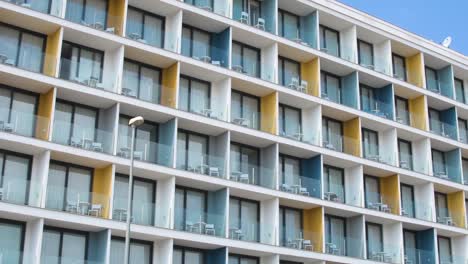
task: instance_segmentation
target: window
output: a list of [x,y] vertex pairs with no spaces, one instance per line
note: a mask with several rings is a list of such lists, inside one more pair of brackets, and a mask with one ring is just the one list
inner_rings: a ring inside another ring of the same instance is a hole
[[468,125],[467,120],[461,119],[459,117],[458,122],[458,127],[459,137],[459,141],[464,143],[468,143]]
[[294,185],[301,185],[301,160],[298,158],[282,154],[281,153],[279,157],[280,179],[280,186],[282,189],[284,186],[287,191],[290,187]]
[[[151,180],[135,177],[133,183],[132,213],[132,223],[146,225],[154,225],[155,206],[156,194],[156,182]],[[114,189],[114,198],[113,207],[117,209],[113,213],[113,220],[126,221],[126,214],[122,212],[121,208],[127,208],[128,196],[128,185],[129,180],[127,175],[118,174],[115,176]]]
[[443,152],[433,149],[432,150],[432,156],[433,170],[434,176],[438,177],[442,177],[447,176],[447,172],[446,165],[445,155]]
[[465,90],[463,80],[455,78],[454,82],[455,84],[455,86],[456,100],[462,103],[466,103],[465,92]]
[[401,201],[402,207],[401,211],[403,216],[405,216],[413,218],[415,217],[415,208],[414,195],[414,191],[413,186],[404,184],[400,184],[401,196]]
[[41,259],[41,263],[62,263],[66,262],[71,263],[84,263],[87,261],[89,237],[87,233],[79,231],[65,229],[61,229],[53,227],[44,227],[42,242]]
[[361,110],[367,112],[372,113],[376,113],[379,109],[378,105],[378,101],[376,99],[375,92],[374,94],[374,89],[368,86],[360,84],[360,89],[361,109]]
[[156,103],[160,102],[161,87],[162,77],[162,70],[156,67],[133,61],[125,59],[124,64],[124,68],[122,89],[121,94],[131,97],[135,97],[145,101]]
[[[464,180],[464,184],[467,185],[468,185],[468,159],[462,158],[462,170],[463,170],[462,172]],[[468,214],[468,209],[467,212]]]
[[86,214],[86,208],[79,206],[80,202],[90,204],[92,201],[92,197],[93,169],[76,165],[63,163],[56,161],[50,161],[49,172],[47,184],[46,208],[59,210],[77,213]]
[[321,97],[328,100],[338,103],[342,103],[342,94],[341,77],[332,74],[327,72],[322,71],[321,74],[321,89],[322,87]]
[[328,165],[323,165],[324,181],[324,199],[339,202],[345,202],[345,194],[344,169]]
[[[302,221],[303,217],[301,210],[287,207],[280,206],[279,212],[280,238],[280,242],[282,246],[291,247],[293,242],[298,240],[304,238],[303,230],[303,225]],[[295,248],[299,248],[298,246]]]
[[68,0],[66,7],[66,11],[65,18],[73,22],[82,24],[87,26],[91,26],[95,28],[106,28],[107,17],[108,1],[106,0]]
[[177,186],[175,193],[175,229],[180,230],[189,231],[189,232],[193,231],[194,224],[201,222],[206,222],[207,206],[207,192],[199,190]]
[[259,202],[235,197],[230,197],[229,204],[229,228],[232,232],[231,231],[229,235],[231,239],[242,239],[242,240],[258,242],[260,229],[259,223],[260,219],[260,207]]
[[178,130],[177,149],[177,168],[181,169],[194,171],[202,165],[208,163],[209,146],[209,137],[205,135],[200,134],[183,130]]
[[[341,217],[329,215],[325,215],[325,227],[326,249],[326,253],[331,254],[346,255],[346,246],[347,248],[346,241],[346,219]],[[353,243],[352,241],[349,242]]]
[[[130,252],[129,250],[130,257],[129,264],[153,264],[153,243],[149,241],[138,240],[136,239],[131,239],[130,242]],[[116,237],[112,237],[111,241],[110,256],[110,263],[117,264],[123,264],[124,262],[125,242],[124,238]]]
[[97,138],[97,133],[96,129],[98,125],[99,115],[99,111],[98,109],[61,100],[57,100],[55,108],[53,142],[69,145],[84,146],[85,140],[94,142]]
[[213,9],[213,0],[186,0],[185,2],[196,6],[202,8],[206,10],[212,11]]
[[396,54],[392,54],[393,72],[394,77],[403,81],[407,81],[406,64],[405,58]]
[[443,193],[436,192],[435,195],[435,204],[436,210],[437,222],[442,222],[443,218],[449,217],[450,215],[448,209],[448,204],[447,195]]
[[231,122],[251,128],[255,129],[259,129],[260,123],[260,99],[255,96],[241,92],[233,90],[231,96]]
[[257,148],[233,142],[230,148],[230,155],[231,175],[237,175],[248,174],[249,178],[247,182],[253,184],[261,185],[259,174],[260,174],[260,150]]
[[13,220],[0,219],[0,253],[2,262],[12,264],[18,264],[23,263],[22,257],[19,253],[23,252],[25,235],[25,224],[21,222],[11,221]]
[[301,67],[299,62],[283,57],[280,56],[278,61],[279,65],[278,70],[279,71],[278,76],[279,80],[279,84],[283,86],[292,87],[295,85],[299,85],[299,82],[301,78]]
[[5,150],[0,150],[0,187],[2,190],[0,197],[1,200],[19,204],[28,204],[29,193],[32,164],[32,156],[12,152]]
[[144,43],[157,47],[164,47],[165,18],[146,11],[129,6],[127,13],[127,17],[126,36]]
[[195,58],[200,60],[208,58],[211,60],[211,35],[209,32],[196,28],[184,24],[182,32],[183,37],[182,40],[182,55]]
[[429,120],[430,128],[431,132],[438,134],[440,134],[443,132],[444,128],[440,119],[440,111],[437,110],[432,108],[429,108]]
[[382,252],[383,252],[383,236],[382,225],[367,222],[366,225],[366,229],[367,251],[367,258],[369,259],[373,259],[375,253]]
[[411,141],[407,141],[402,139],[398,139],[399,162],[399,166],[402,168],[410,170],[414,169],[413,168],[412,145]]
[[296,140],[302,140],[302,118],[301,109],[296,108],[282,104],[279,104],[279,121],[280,135],[295,139]]
[[410,260],[411,262],[412,263],[419,263],[420,255],[417,248],[417,239],[416,232],[404,229],[403,231],[404,245],[404,254],[409,262]]
[[181,76],[180,80],[179,103],[179,109],[205,115],[205,110],[210,109],[211,103],[211,83],[190,77],[186,76]]
[[301,39],[300,28],[301,27],[300,22],[300,17],[294,14],[284,10],[280,9],[278,11],[278,31],[279,35],[285,38],[293,40],[297,40]]
[[358,39],[358,58],[359,64],[365,67],[369,67],[373,69],[374,65],[374,57],[373,44]]
[[81,84],[93,87],[98,87],[102,82],[104,52],[65,41],[63,43],[61,55],[60,78],[77,82]]
[[[137,127],[135,131],[135,138],[134,153],[135,159],[156,163],[157,159],[159,134],[159,125],[156,123],[146,120],[145,119],[145,123]],[[131,137],[131,127],[127,124],[131,118],[128,116],[120,115],[119,121],[118,134],[118,143],[117,154],[122,157],[128,158],[130,157]]]
[[437,237],[438,243],[439,263],[453,263],[452,256],[452,252],[451,239],[448,237],[439,236]]
[[329,149],[335,150],[340,152],[343,151],[343,131],[342,124],[340,121],[336,120],[326,117],[322,117],[322,128],[323,146]]
[[373,209],[377,209],[376,205],[380,204],[382,203],[382,199],[380,191],[380,179],[378,178],[373,176],[365,175],[364,180],[365,201],[366,207],[367,208]]
[[[21,1],[16,3],[20,5],[22,4],[24,5],[25,3],[27,7],[37,11],[40,12],[44,13],[49,14],[54,1],[48,0],[24,0],[24,2]],[[51,14],[56,16],[58,16],[55,14]]]
[[46,45],[46,38],[44,35],[9,25],[0,22],[0,52],[3,56],[0,59],[0,63],[2,63],[35,72],[42,72],[43,67],[44,53]]
[[233,254],[229,254],[228,264],[259,264],[259,258],[255,257],[248,256],[242,255]]
[[375,131],[369,129],[363,128],[362,131],[362,135],[364,154],[364,158],[373,160],[378,161],[380,161],[379,152],[379,146],[378,133]]
[[327,53],[335,56],[340,57],[340,41],[339,32],[335,30],[322,25],[320,25],[320,49],[323,51],[327,52]]
[[396,121],[403,124],[410,125],[410,121],[409,106],[408,100],[405,98],[400,97],[396,96],[395,99],[395,105],[396,117]]
[[[36,118],[38,102],[38,95],[33,93],[24,91],[10,87],[0,85],[0,121],[3,125],[3,131],[10,131],[22,135],[31,137],[35,135],[36,125]],[[46,122],[46,120],[40,119],[39,121]]]
[[205,262],[205,255],[203,250],[193,248],[177,246],[174,246],[173,255],[173,264],[204,264]]
[[427,89],[433,92],[440,93],[440,89],[438,79],[438,74],[436,70],[428,67],[425,68],[426,78],[426,83]]
[[233,42],[232,49],[232,69],[246,74],[252,76],[256,77],[260,77],[261,68],[260,57],[260,49],[237,42]]

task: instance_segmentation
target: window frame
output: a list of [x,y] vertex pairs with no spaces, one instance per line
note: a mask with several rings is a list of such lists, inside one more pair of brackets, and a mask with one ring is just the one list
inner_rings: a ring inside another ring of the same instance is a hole
[[[278,56],[278,70],[280,71],[281,68],[281,75],[282,83],[278,83],[281,85],[286,87],[287,83],[285,83],[285,62],[288,62],[296,65],[297,67],[298,77],[300,82],[302,80],[301,65],[301,63],[292,59],[282,56]],[[278,75],[278,79],[279,81],[279,77]]]
[[[415,196],[414,191],[414,186],[408,184],[402,183],[400,183],[400,190],[402,186],[403,187],[410,189],[411,195],[412,209],[412,213],[413,217],[411,218],[415,218],[416,216]],[[400,195],[401,206],[403,209],[403,193],[401,190]]]
[[285,159],[289,159],[298,161],[299,165],[299,176],[301,176],[303,172],[302,161],[302,159],[297,157],[286,154],[279,153],[279,160],[281,171],[280,169],[281,176],[280,174],[280,179],[282,180],[281,184],[285,184],[284,180],[285,168]]
[[[81,61],[82,56],[81,55],[82,50],[85,50],[93,53],[93,57],[92,62],[97,61],[95,58],[97,53],[101,55],[100,65],[101,65],[99,77],[99,82],[103,82],[104,65],[105,51],[100,50],[86,46],[69,41],[65,40],[63,40],[62,45],[65,44],[70,45],[71,49],[76,48],[78,49],[77,62],[78,67],[76,67],[76,71],[73,76],[79,76],[79,73]],[[67,58],[62,55],[63,53],[63,49],[61,50],[60,59],[62,63],[62,59],[66,59],[71,60],[70,58]],[[65,79],[66,78],[61,77],[61,67],[59,67],[59,78]],[[67,80],[69,80],[68,77]]]
[[[187,86],[188,91],[188,95],[187,100],[188,98],[188,105],[187,103],[188,108],[186,111],[190,113],[193,113],[198,114],[198,113],[191,111],[191,106],[192,102],[191,98],[192,90],[192,82],[198,82],[203,84],[207,84],[208,88],[208,101],[211,107],[211,93],[212,87],[211,82],[203,80],[193,77],[186,75],[182,74],[178,77],[181,79],[183,79],[187,80],[188,84],[188,88]],[[177,108],[180,109],[180,106]],[[179,95],[179,99],[180,101],[180,97]],[[184,111],[186,110],[181,110]]]
[[[21,252],[24,252],[25,248],[26,231],[27,227],[27,223],[25,222],[9,219],[4,218],[0,218],[0,224],[15,225],[21,228],[21,237],[20,246]],[[20,254],[18,264],[23,262],[24,259],[23,254]]]
[[[183,207],[182,209],[184,210],[183,215],[183,221],[184,225],[185,226],[187,222],[187,200],[188,196],[187,193],[188,191],[195,192],[202,194],[204,202],[203,205],[204,208],[203,213],[206,214],[208,213],[208,191],[180,185],[175,185],[175,190],[179,189],[179,190],[183,191]],[[174,198],[174,202],[175,204],[175,200]],[[185,231],[185,227],[184,227],[184,231]],[[176,229],[176,227],[173,228]]]
[[[285,237],[286,239],[286,228],[288,225],[288,227],[291,226],[286,224],[286,210],[297,212],[299,213],[300,217],[300,225],[299,229],[303,232],[304,226],[303,215],[303,211],[300,209],[299,209],[292,207],[279,205],[279,217],[282,218],[282,223],[283,221],[284,226],[279,228],[280,229],[284,239]],[[286,244],[287,241],[280,241],[280,245],[282,245]],[[282,215],[281,213],[282,211]]]
[[[282,112],[280,110],[282,107],[283,111],[282,115],[277,118],[281,119],[279,121],[280,124],[282,119],[283,125],[284,125],[287,119],[286,116],[285,110],[287,109],[292,110],[298,113],[299,115],[299,123],[300,129],[299,133],[302,133],[303,130],[302,109],[300,108],[293,107],[285,104],[279,103],[278,108],[278,113]],[[280,133],[284,132],[285,131],[280,131]]]
[[370,66],[375,66],[374,48],[374,44],[363,40],[361,39],[357,39],[358,60],[358,64],[362,66],[367,66],[369,65],[362,65],[361,56],[361,45],[365,45],[369,46],[371,50],[371,55],[370,53],[372,63]]
[[379,198],[380,201],[381,199],[382,194],[381,192],[381,188],[380,183],[381,185],[381,180],[379,177],[367,174],[364,174],[364,196],[365,208],[370,208],[366,205],[368,205],[368,197],[366,185],[366,180],[369,179],[376,180],[377,182],[377,186]]
[[230,257],[234,257],[237,258],[237,264],[241,264],[243,258],[244,259],[248,259],[256,261],[256,264],[258,264],[260,263],[260,259],[258,257],[246,255],[241,254],[229,253],[228,256],[228,263]]
[[[101,0],[106,2],[105,16],[104,23],[104,28],[107,28],[108,21],[109,15],[109,0],[103,0]],[[80,16],[81,21],[85,21],[87,6],[87,0],[81,0],[82,4],[82,11],[81,18]],[[67,7],[65,11],[64,18],[68,21],[70,21],[74,23],[78,23],[71,20],[67,19],[67,12],[68,8]],[[110,0],[111,1],[113,0]]]
[[192,247],[181,246],[179,245],[174,245],[173,248],[174,252],[176,250],[180,250],[182,253],[182,262],[177,264],[185,264],[185,255],[186,251],[196,252],[201,254],[203,261],[202,259],[202,263],[206,263],[206,259],[207,259],[206,255],[205,250]]
[[392,67],[393,77],[396,78],[395,75],[395,58],[400,59],[402,62],[402,64],[404,72],[404,76],[398,76],[401,77],[403,81],[407,82],[407,78],[408,74],[407,71],[406,58],[402,56],[392,52]]
[[[33,156],[4,149],[0,149],[0,160],[2,160],[2,164],[0,173],[0,186],[2,186],[3,187],[6,162],[5,161],[8,156],[14,156],[26,159],[28,160],[28,162],[27,181],[31,181],[32,173],[33,160]],[[25,205],[29,205],[29,198],[30,186],[26,186],[26,194]]]
[[[231,97],[232,99],[232,94],[238,94],[240,97],[240,103],[241,117],[244,118],[244,97],[248,97],[255,100],[257,103],[257,113],[261,113],[261,99],[258,97],[254,95],[241,91],[233,89],[231,91]],[[259,127],[261,119],[260,120],[261,116],[257,114],[256,123],[257,125],[258,123],[258,127],[253,129],[259,129]]]
[[[11,122],[12,109],[14,101],[14,95],[17,93],[34,97],[34,110],[33,115],[36,117],[39,109],[39,101],[40,95],[34,92],[25,90],[18,88],[2,84],[0,84],[0,90],[5,90],[9,91],[9,97],[10,103],[8,107],[9,111],[8,116],[8,122]],[[32,128],[35,128],[37,122],[36,118],[33,118],[33,121]],[[33,129],[33,132],[32,137],[35,137],[36,133],[36,129]]]
[[[232,40],[232,45],[238,45],[240,48],[241,53],[240,55],[241,61],[241,65],[239,65],[243,68],[245,68],[244,55],[244,49],[249,49],[256,52],[257,54],[257,58],[258,67],[257,65],[258,76],[254,76],[254,77],[259,78],[261,78],[262,69],[261,56],[261,49],[255,47],[241,42],[240,41]],[[231,64],[232,64],[232,53],[231,55]],[[231,65],[231,68],[233,66],[235,65]],[[245,74],[249,75],[246,73],[245,73]]]
[[[158,87],[159,91],[158,92],[158,97],[157,99],[158,105],[161,101],[162,83],[163,73],[163,69],[156,66],[155,66],[137,61],[132,59],[129,59],[124,57],[124,66],[123,68],[125,73],[125,62],[131,63],[138,66],[138,74],[137,95],[137,99],[141,100],[146,101],[146,100],[141,99],[140,95],[141,87],[141,74],[142,68],[147,68],[154,71],[158,71],[159,74],[158,79],[159,80]],[[123,85],[123,81],[122,79],[122,83]]]
[[[377,156],[380,156],[380,147],[379,136],[379,132],[374,130],[363,127],[362,128],[361,130],[362,134],[362,145],[364,148],[364,145],[366,138],[365,139],[364,134],[368,133],[369,135],[372,134],[376,135],[377,154]],[[366,159],[368,158],[365,152],[366,151],[363,151],[363,155]],[[368,138],[366,139],[368,140],[370,139]]]
[[190,151],[189,146],[190,141],[189,139],[191,135],[195,136],[202,137],[206,140],[206,151],[205,155],[209,157],[210,149],[210,137],[207,135],[192,131],[191,131],[184,129],[179,128],[177,132],[177,138],[181,133],[185,135],[184,137],[185,143],[185,147],[184,152],[185,150],[184,170],[188,170],[189,153]]
[[[466,96],[465,92],[464,81],[461,79],[455,77],[454,79],[455,95],[455,100],[462,103],[466,104]],[[457,81],[460,85],[460,87],[462,91],[462,97],[463,95],[461,102],[457,97],[457,91],[456,93]]]
[[[322,39],[324,44],[324,46],[323,48],[327,50],[326,54],[327,53],[328,53],[327,43],[326,38],[326,31],[329,31],[336,34],[337,36],[337,40],[338,52],[337,57],[341,57],[341,42],[340,33],[339,31],[327,26],[323,25],[324,24],[319,24],[319,33],[320,39]],[[321,48],[320,46],[320,50],[322,50],[322,46]],[[320,45],[322,42],[322,41],[320,41]]]
[[411,162],[410,166],[409,166],[412,171],[413,169],[413,150],[413,146],[411,141],[400,138],[397,138],[398,156],[400,162],[401,160],[401,154],[402,152],[400,147],[400,143],[407,144],[409,145],[409,153],[405,153],[408,154],[410,157],[411,155]]
[[397,103],[398,101],[403,102],[404,102],[405,109],[404,109],[406,112],[406,117],[404,117],[408,120],[408,124],[405,125],[411,125],[411,121],[409,109],[409,100],[406,98],[397,95],[396,94],[394,99],[395,101],[395,113],[396,117],[394,118],[400,117],[397,114],[397,108],[398,110]]
[[[136,243],[150,246],[150,252],[149,260],[150,260],[149,264],[153,264],[153,256],[154,244],[153,242],[139,239],[130,238],[130,247],[132,243]],[[113,235],[111,237],[111,243],[112,241],[112,240],[121,241],[125,241],[125,238]]]
[[260,210],[261,205],[259,201],[246,198],[242,198],[237,196],[230,196],[229,199],[229,203],[233,200],[238,204],[239,210],[238,212],[239,218],[237,219],[239,223],[240,227],[239,229],[242,229],[242,221],[240,221],[242,218],[242,202],[255,203],[257,207],[256,216],[257,214],[256,220],[258,224],[257,232],[256,237],[259,241],[260,239],[260,228],[261,230],[260,221]]
[[[128,4],[128,9],[133,11],[138,12],[142,15],[142,31],[144,32],[140,32],[142,40],[143,39],[145,39],[144,34],[145,30],[145,24],[146,16],[149,16],[160,20],[161,22],[161,42],[159,47],[163,48],[164,47],[165,39],[165,31],[166,19],[165,17],[136,7],[129,5]],[[126,24],[128,21],[128,17],[127,16],[127,21],[125,21]]]
[[[301,38],[301,16],[295,14],[286,10],[279,8],[278,9],[278,13],[282,15],[281,16],[282,20],[278,19],[278,27],[281,27],[281,31],[283,34],[279,36],[286,38],[284,35],[284,17],[285,13],[287,15],[293,16],[295,17],[297,21],[296,26],[297,24],[298,34],[297,38]],[[278,17],[280,17],[279,14]]]
[[[214,45],[213,44],[213,39],[212,35],[213,33],[206,30],[183,23],[182,28],[182,33],[184,29],[186,29],[190,31],[190,52],[189,57],[192,58],[193,58],[194,35],[194,32],[197,32],[202,33],[208,35],[209,39],[208,47],[209,49],[209,56],[211,57],[213,52],[212,49]],[[183,54],[182,53],[182,49],[181,52],[182,56]]]
[[89,247],[88,249],[89,243],[89,232],[84,231],[65,228],[46,225],[44,225],[43,230],[43,232],[47,231],[56,232],[60,234],[59,249],[59,253],[57,257],[61,258],[63,257],[62,252],[63,254],[63,238],[64,234],[68,233],[69,234],[74,234],[82,236],[86,237],[85,238],[85,250],[84,261],[88,261],[87,260],[89,253]]
[[[341,180],[343,183],[342,188],[343,186],[343,196],[342,198],[344,199],[342,203],[346,203],[346,192],[345,175],[345,170],[342,168],[331,165],[325,164],[323,164],[323,168],[322,168],[324,173],[322,173],[328,177],[325,179],[328,183],[328,190],[324,190],[327,192],[331,191],[330,190],[330,169],[338,171],[340,171],[341,175]],[[326,174],[325,172],[326,170]]]
[[370,256],[369,247],[369,236],[368,227],[371,226],[378,227],[380,232],[380,234],[379,236],[381,240],[380,243],[382,246],[383,247],[384,238],[383,233],[383,229],[382,225],[377,223],[369,222],[365,221],[366,239],[367,258],[368,260]]

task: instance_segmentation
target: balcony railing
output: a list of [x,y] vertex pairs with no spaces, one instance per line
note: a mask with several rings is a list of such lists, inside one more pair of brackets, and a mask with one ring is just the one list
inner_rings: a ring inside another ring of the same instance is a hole
[[228,238],[235,240],[239,240],[253,242],[262,242],[262,238],[268,238],[266,237],[272,238],[274,237],[273,230],[270,225],[256,221],[251,221],[240,219],[229,219],[229,229]]
[[[38,51],[43,49],[41,47],[32,47],[26,51],[27,50],[22,50],[18,56],[15,51],[14,55],[6,53],[9,51],[6,49],[17,49],[17,44],[3,43],[3,45],[0,45],[0,64],[18,68],[29,71],[38,73],[42,73],[45,65],[55,65],[56,63],[57,56],[49,53]],[[5,45],[7,47],[1,47]]]
[[271,189],[275,189],[274,178],[274,169],[262,166],[248,164],[238,163],[231,163],[231,169],[229,179],[233,181],[241,182],[242,183],[256,185],[264,187]]
[[325,253],[334,255],[343,256],[348,256],[353,257],[364,258],[364,241],[361,239],[350,237],[342,237],[331,234],[333,235],[330,238],[326,237],[325,248]]
[[383,243],[373,243],[376,241],[367,241],[368,249],[367,248],[368,259],[373,261],[389,263],[401,263],[401,253],[400,246],[396,244],[387,243],[381,244]]
[[60,62],[60,78],[74,82],[78,84],[94,88],[103,90],[114,91],[114,81],[106,82],[103,78],[104,67],[101,65],[100,61],[87,60],[83,58],[81,63],[76,59],[70,59],[61,57]]
[[285,192],[299,195],[308,196],[313,196],[319,192],[321,187],[320,180],[300,175],[297,174],[283,173],[282,178],[284,182],[279,184],[279,190]]
[[331,201],[341,203],[345,203],[345,198],[344,193],[345,195],[345,190],[344,185],[333,183],[328,183],[328,182],[323,185],[327,186],[324,191],[323,195],[323,199],[329,201]]
[[42,200],[42,195],[41,190],[42,186],[39,182],[26,180],[14,179],[14,177],[7,176],[3,176],[3,183],[0,187],[0,201],[10,203],[25,205],[40,205],[40,201]]
[[[254,129],[260,129],[261,117],[261,113],[259,112],[254,111],[250,111],[241,115],[233,111],[231,114],[231,123],[249,128]],[[235,105],[234,101],[233,104]]]
[[[108,25],[107,21],[123,21],[123,17],[121,16],[110,15],[105,8],[92,8],[88,6],[84,7],[82,4],[69,1],[67,2],[65,19],[91,28],[103,31],[114,34],[120,34],[119,29],[115,27]],[[84,11],[85,12],[84,19],[82,16]]]
[[316,252],[320,252],[321,245],[317,244],[317,240],[321,241],[322,235],[321,233],[304,230],[296,227],[290,226],[281,226],[280,229],[280,245],[283,247],[291,248],[299,250],[311,251]]
[[[195,151],[189,151],[181,149],[178,149],[178,156],[179,158],[177,168],[184,170],[209,176],[223,178],[225,174],[226,161],[224,157],[219,156],[211,154],[205,154]],[[185,158],[188,154],[188,163],[185,162]]]
[[[134,160],[141,161],[158,164],[166,166],[170,166],[172,163],[172,159],[173,147],[169,145],[145,139],[135,138]],[[131,136],[123,136],[119,135],[118,138],[117,150],[116,154],[117,156],[129,159],[131,152],[130,148],[131,140]]]
[[391,119],[392,118],[392,114],[393,105],[389,103],[380,100],[374,99],[372,99],[372,100],[367,97],[362,96],[361,100],[361,104],[363,104],[362,100],[366,100],[368,102],[372,102],[372,104],[370,107],[366,107],[362,108],[362,111],[375,115],[379,117],[387,119]]
[[16,4],[22,7],[27,8],[43,13],[50,14],[56,16],[60,16],[61,10],[63,4],[62,1],[58,0],[4,0],[4,1]]
[[382,212],[388,213],[392,213],[392,209],[396,209],[391,207],[391,205],[386,202],[387,196],[377,192],[367,191],[365,192],[366,196],[366,208]]
[[454,182],[460,182],[460,180],[452,177],[451,176],[449,172],[452,171],[457,171],[459,168],[446,162],[434,161],[435,160],[432,161],[433,165],[433,176],[444,180],[448,180]]
[[[153,226],[155,225],[156,204],[153,202],[145,200],[132,200],[132,207],[131,222],[134,224]],[[113,206],[112,219],[119,221],[126,221],[127,217],[127,205],[128,199],[124,197],[117,197],[119,196],[113,198]]]
[[404,251],[404,263],[421,264],[430,263],[434,263],[435,261],[435,252],[427,250],[425,250],[414,248],[405,248]]
[[201,212],[193,208],[176,208],[174,221],[176,230],[185,231],[198,234],[214,236],[225,237],[225,219],[226,219],[224,214],[217,213]]
[[227,54],[228,50],[227,47],[218,47],[214,46],[209,43],[195,40],[190,38],[182,37],[182,49],[181,54],[187,56],[191,55],[186,53],[191,51],[185,51],[185,49],[193,50],[190,52],[192,53],[191,57],[194,59],[216,66],[223,67],[227,67],[229,63],[226,59],[220,59],[213,56],[221,56],[225,54],[224,58],[228,58]]
[[45,117],[40,116],[30,113],[20,111],[12,110],[9,108],[4,107],[0,107],[0,111],[3,113],[9,113],[10,117],[9,120],[0,120],[0,132],[7,132],[24,136],[31,137],[37,137],[44,138],[49,135],[50,127],[50,119]]
[[305,80],[303,80],[298,77],[293,77],[289,79],[291,80],[286,80],[285,83],[285,87],[289,88],[290,89],[298,91],[303,93],[310,94],[310,91],[312,84]]
[[393,155],[395,153],[385,152],[381,153],[381,151],[379,151],[379,145],[374,143],[364,142],[363,147],[363,155],[366,159],[386,164],[391,165],[395,165],[395,159]]

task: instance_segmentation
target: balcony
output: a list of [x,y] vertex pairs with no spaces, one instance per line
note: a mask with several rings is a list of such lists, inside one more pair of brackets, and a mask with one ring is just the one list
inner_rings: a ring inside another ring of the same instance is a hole
[[52,0],[4,0],[7,2],[13,3],[25,8],[28,8],[42,13],[49,14],[59,17],[61,16],[61,12],[62,6],[63,5],[62,1]]
[[[147,200],[141,199],[132,199],[132,207],[131,222],[134,224],[151,226],[155,226],[156,203]],[[127,218],[127,207],[128,197],[119,196],[122,194],[115,194],[113,201],[113,206],[112,219],[115,220],[125,222]]]
[[184,160],[178,160],[177,168],[188,171],[209,176],[221,178],[225,178],[225,157],[218,155],[210,154],[206,154],[199,151],[192,151],[179,148],[177,152],[179,157]]
[[[143,138],[136,137],[135,139],[134,160],[139,161],[146,162],[168,166],[173,162],[171,156],[173,152],[173,146],[166,144]],[[117,150],[116,155],[124,158],[129,159],[131,154],[130,143],[131,145],[131,136],[119,135],[118,138]]]
[[282,173],[282,181],[279,186],[279,190],[285,192],[305,196],[309,196],[314,197],[319,193],[321,186],[319,179],[312,178],[312,175],[307,176],[296,174],[286,173]]
[[[65,19],[84,26],[114,34],[122,34],[123,21],[124,16],[123,12],[126,8],[121,5],[124,2],[118,1],[97,0],[91,3],[76,1],[67,1]],[[123,10],[119,15],[118,12],[106,12],[109,10]]]
[[282,239],[280,243],[282,247],[285,247],[300,250],[317,252],[321,253],[321,246],[315,243],[315,239],[313,238],[318,238],[322,236],[322,234],[315,232],[308,231],[290,226],[280,226],[280,234],[286,233],[284,238]]
[[340,184],[331,182],[326,181],[325,179],[324,186],[324,191],[322,200],[323,199],[329,201],[340,203],[345,203],[345,188],[344,183]]
[[43,198],[41,191],[42,185],[35,181],[16,179],[13,177],[3,176],[2,183],[0,190],[0,201],[3,202],[23,205],[27,205],[36,206],[40,204]]
[[0,107],[0,112],[7,113],[7,119],[0,118],[0,131],[19,135],[29,137],[34,137],[44,139],[49,135],[50,131],[50,119],[46,117],[37,115],[32,112],[19,111],[13,110],[10,108]]
[[187,3],[209,12],[213,12],[220,15],[225,16],[229,16],[228,11],[229,13],[230,9],[226,1],[220,0],[185,0],[185,3]]
[[[114,83],[109,83],[105,82],[102,75],[104,71],[103,62],[102,60],[98,60],[90,59],[83,57],[80,58],[76,57],[71,59],[62,56],[60,60],[60,73],[59,78],[66,80],[71,81],[78,84],[102,90],[112,90],[114,87]],[[101,58],[103,58],[103,54]]]
[[275,1],[271,0],[259,1],[250,1],[247,3],[241,0],[233,0],[233,19],[238,21],[244,24],[275,34],[276,32],[276,24],[274,20],[276,16]]
[[401,263],[399,259],[400,259],[401,250],[398,244],[385,243],[381,242],[380,243],[373,241],[367,241],[368,249],[368,258],[366,259],[379,262],[398,264],[396,263]]
[[325,249],[325,253],[328,254],[340,256],[346,256],[351,257],[364,258],[364,251],[363,240],[361,239],[350,237],[344,237],[337,235],[332,234],[330,237],[326,237]]

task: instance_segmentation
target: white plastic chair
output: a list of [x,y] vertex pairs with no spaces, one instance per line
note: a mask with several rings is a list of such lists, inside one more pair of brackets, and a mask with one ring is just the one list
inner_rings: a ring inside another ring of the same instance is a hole
[[245,24],[249,24],[249,15],[248,13],[243,11],[241,14],[240,21],[240,22]]
[[100,217],[102,213],[102,208],[103,208],[101,204],[92,204],[90,209],[88,211],[88,215],[95,215],[96,217]]
[[262,18],[258,18],[257,23],[255,26],[257,28],[265,31],[265,19]]

